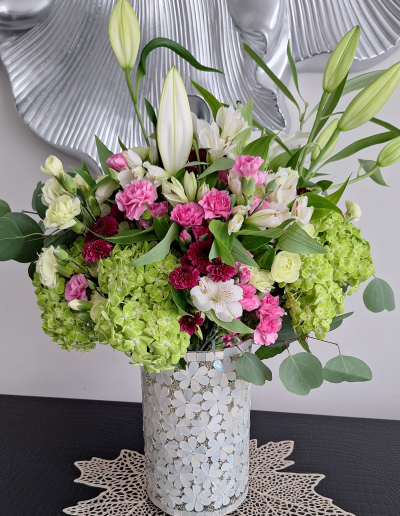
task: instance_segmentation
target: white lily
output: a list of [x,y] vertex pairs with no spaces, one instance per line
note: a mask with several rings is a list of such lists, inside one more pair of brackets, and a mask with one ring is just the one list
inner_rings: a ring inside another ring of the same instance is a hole
[[190,292],[191,298],[195,307],[202,312],[207,312],[212,309],[220,320],[225,322],[229,322],[242,316],[243,310],[242,306],[239,301],[243,298],[243,289],[234,284],[234,279],[224,282],[215,282],[207,277],[202,277],[198,286],[192,288]]
[[131,5],[128,0],[118,0],[113,9],[110,17],[109,26],[109,39],[114,52],[120,65],[123,70],[132,70],[135,64],[140,42],[140,27],[135,13]]
[[274,202],[270,202],[268,209],[263,209],[258,211],[254,213],[247,219],[247,223],[258,227],[263,230],[267,228],[271,228],[279,226],[283,222],[291,217],[290,212],[286,205]]
[[248,128],[248,125],[244,118],[243,118],[239,109],[235,110],[233,106],[226,107],[222,106],[217,112],[216,121],[221,130],[221,138],[232,141],[239,134],[244,130]]
[[308,198],[305,196],[301,196],[296,199],[292,207],[291,212],[291,216],[297,219],[302,225],[306,225],[309,223],[315,207],[308,207]]
[[298,172],[289,168],[280,168],[276,174],[267,174],[265,180],[266,185],[275,180],[277,184],[275,190],[267,196],[268,201],[274,202],[286,205],[293,201],[296,198],[297,194]]
[[143,167],[142,158],[134,150],[130,149],[124,152],[124,156],[129,168],[124,169],[118,173],[118,181],[123,187],[130,183],[133,180],[142,180],[147,171]]
[[197,136],[201,147],[208,148],[212,163],[221,157],[226,156],[234,149],[236,143],[225,139],[220,136],[220,129],[216,122],[212,121],[211,125],[203,120],[197,120]]
[[174,65],[170,70],[165,80],[161,96],[158,116],[157,133],[157,139],[159,150],[165,170],[169,173],[173,175],[175,174],[186,165],[192,147],[193,131],[192,117],[188,98],[183,81]]
[[[308,132],[302,132],[300,130],[296,132],[289,135],[285,133],[279,133],[280,140],[284,143],[286,147],[290,150],[296,149],[301,147],[307,143],[310,133]],[[273,141],[270,146],[269,151],[269,159],[270,161],[278,155],[286,151],[277,143],[279,142]]]

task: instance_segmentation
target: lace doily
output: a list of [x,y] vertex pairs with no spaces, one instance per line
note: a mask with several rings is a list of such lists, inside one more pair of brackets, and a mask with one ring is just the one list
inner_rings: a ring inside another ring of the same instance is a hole
[[[257,448],[257,441],[253,439],[250,443],[250,474],[248,496],[241,506],[230,514],[234,516],[263,516],[268,515],[281,516],[355,516],[333,505],[332,500],[315,493],[314,487],[324,478],[324,475],[291,473],[279,471],[294,463],[286,459],[293,451],[294,441],[272,442]],[[90,500],[78,502],[76,506],[64,509],[64,513],[71,515],[88,516],[165,516],[164,512],[155,507],[148,498],[146,490],[146,476],[144,456],[134,451],[122,450],[119,457],[113,461],[94,458],[90,461],[75,462],[82,475],[75,482],[106,489],[98,496]]]

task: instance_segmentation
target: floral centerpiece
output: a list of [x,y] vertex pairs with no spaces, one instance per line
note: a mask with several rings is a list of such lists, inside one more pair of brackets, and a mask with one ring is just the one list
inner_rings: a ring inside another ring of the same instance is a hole
[[[201,65],[186,49],[165,38],[155,38],[144,47],[137,67],[135,89],[131,77],[139,49],[140,31],[136,16],[127,0],[118,0],[110,18],[110,41],[124,74],[147,146],[127,148],[120,140],[121,151],[116,154],[95,138],[103,174],[94,179],[85,163],[67,173],[59,159],[51,155],[41,170],[51,178],[35,187],[32,204],[36,220],[23,212],[12,212],[5,200],[0,203],[0,259],[28,263],[43,321],[43,331],[65,350],[91,351],[100,342],[126,354],[131,364],[144,366],[144,389],[152,410],[145,409],[154,460],[154,406],[169,415],[169,406],[177,408],[168,424],[173,437],[177,423],[185,428],[177,439],[178,457],[191,456],[178,467],[187,467],[193,486],[183,497],[161,494],[155,503],[174,514],[175,506],[199,512],[209,505],[216,511],[242,497],[245,481],[221,501],[209,485],[199,494],[191,469],[196,453],[189,454],[193,434],[215,439],[227,408],[234,396],[227,386],[242,381],[262,385],[273,378],[265,360],[284,352],[285,356],[280,367],[280,379],[289,391],[303,396],[326,381],[337,383],[371,380],[371,369],[359,359],[339,353],[323,367],[308,345],[312,339],[322,341],[352,313],[345,313],[345,299],[375,273],[369,244],[354,223],[360,219],[361,210],[352,200],[339,207],[347,186],[369,177],[382,185],[381,168],[393,164],[400,158],[400,130],[374,117],[396,88],[400,78],[400,63],[385,71],[368,73],[349,80],[347,76],[359,42],[359,27],[346,34],[332,54],[324,73],[322,99],[307,118],[308,103],[301,109],[296,99],[249,46],[246,51],[299,109],[300,131],[291,137],[260,126],[253,118],[252,101],[227,107],[199,85],[192,83],[211,108],[212,122],[198,119],[190,110],[187,92],[177,69],[172,67],[165,80],[157,114],[146,98],[144,102],[155,133],[147,135],[138,107],[140,84],[146,74],[146,58],[156,47],[168,47],[198,69],[211,73],[219,71]],[[346,158],[371,145],[386,142],[375,162],[361,160],[358,174],[336,185],[319,171],[324,165]],[[384,280],[374,277],[362,295],[367,308],[374,312],[394,309],[394,294]],[[385,127],[388,131],[359,141],[332,156],[340,135],[369,121]],[[192,426],[181,421],[199,412],[200,400],[194,401],[210,384],[213,394],[203,394],[207,413]],[[228,369],[216,358],[214,368],[189,356],[204,352],[227,358]],[[361,90],[337,119],[334,110],[340,98],[348,92]],[[184,393],[170,401],[167,394],[173,383],[180,384]],[[305,351],[292,355],[289,345],[297,340]],[[233,404],[238,418],[246,419],[242,403]],[[310,133],[303,132],[303,124],[315,114]],[[208,455],[207,464],[222,461],[220,453]],[[188,453],[181,455],[179,442],[188,438]],[[297,89],[297,76],[288,44],[288,54]],[[203,477],[213,474],[202,464]],[[223,351],[236,348],[225,356]]]

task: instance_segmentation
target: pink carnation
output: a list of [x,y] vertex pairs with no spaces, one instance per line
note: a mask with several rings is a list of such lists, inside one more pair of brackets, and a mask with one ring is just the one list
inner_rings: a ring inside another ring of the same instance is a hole
[[242,267],[239,272],[238,275],[239,279],[242,284],[244,284],[248,283],[249,280],[251,275],[251,271],[246,267]]
[[268,345],[272,344],[276,341],[278,337],[278,333],[282,326],[282,320],[280,317],[276,317],[266,316],[257,327],[254,333],[254,343],[260,345]]
[[67,283],[65,289],[65,298],[67,302],[74,300],[80,300],[87,301],[88,299],[86,294],[86,290],[88,287],[88,283],[84,274],[80,273],[73,276],[71,278]]
[[106,160],[107,165],[114,170],[118,172],[126,168],[128,168],[128,164],[124,156],[124,152],[121,152],[121,153],[113,155]]
[[[207,235],[207,240],[211,240],[212,238],[212,234],[207,225],[202,224],[204,225],[194,226],[193,226],[192,230],[194,237],[197,243],[199,241],[201,237],[203,237]],[[206,238],[202,239],[206,241]]]
[[171,213],[171,220],[175,221],[180,225],[184,227],[189,227],[201,225],[203,221],[204,215],[204,211],[202,207],[198,204],[194,202],[189,202],[183,205],[181,203],[174,207]]
[[283,317],[285,312],[283,308],[279,306],[279,296],[274,297],[270,293],[266,293],[264,297],[261,299],[259,309],[257,313],[257,317],[262,320],[265,316],[276,317]]
[[168,214],[168,201],[161,201],[163,202],[154,203],[149,205],[148,207],[150,211],[152,217],[161,217],[166,214]]
[[239,342],[236,344],[235,345],[232,341],[231,343],[231,339],[237,337],[237,333],[233,332],[229,332],[229,334],[223,335],[222,338],[225,345],[225,347],[232,347],[239,344],[241,342]]
[[265,174],[259,170],[259,169],[264,162],[262,158],[255,156],[249,156],[243,155],[237,157],[232,167],[232,171],[240,176],[244,177],[248,179],[254,176],[255,185],[258,186],[264,184]]
[[115,199],[120,211],[126,212],[126,217],[130,220],[139,220],[140,217],[147,208],[147,206],[153,203],[157,198],[157,188],[150,181],[144,180],[134,180],[124,187],[124,191],[116,194]]
[[141,218],[139,218],[139,220],[137,222],[138,224],[141,229],[148,229],[152,226],[151,225],[150,221],[145,220]]
[[256,291],[257,291],[255,287],[249,284],[245,285],[239,283],[238,286],[242,288],[243,292],[243,298],[239,301],[245,311],[252,311],[258,308],[260,304],[260,298],[256,295]]
[[228,191],[224,190],[220,191],[213,187],[210,192],[207,193],[199,203],[203,208],[205,213],[205,219],[212,219],[222,217],[226,220],[232,212],[230,196]]

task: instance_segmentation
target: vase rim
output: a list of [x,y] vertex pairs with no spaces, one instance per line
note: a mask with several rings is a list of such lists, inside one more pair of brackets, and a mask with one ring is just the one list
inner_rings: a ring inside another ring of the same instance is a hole
[[219,351],[188,351],[185,356],[186,362],[194,362],[198,361],[209,362],[213,362],[217,360],[223,360],[224,358],[231,357],[235,356],[243,352],[249,351],[249,347],[251,350],[252,343],[252,339],[248,339],[240,344],[232,347],[227,347]]

